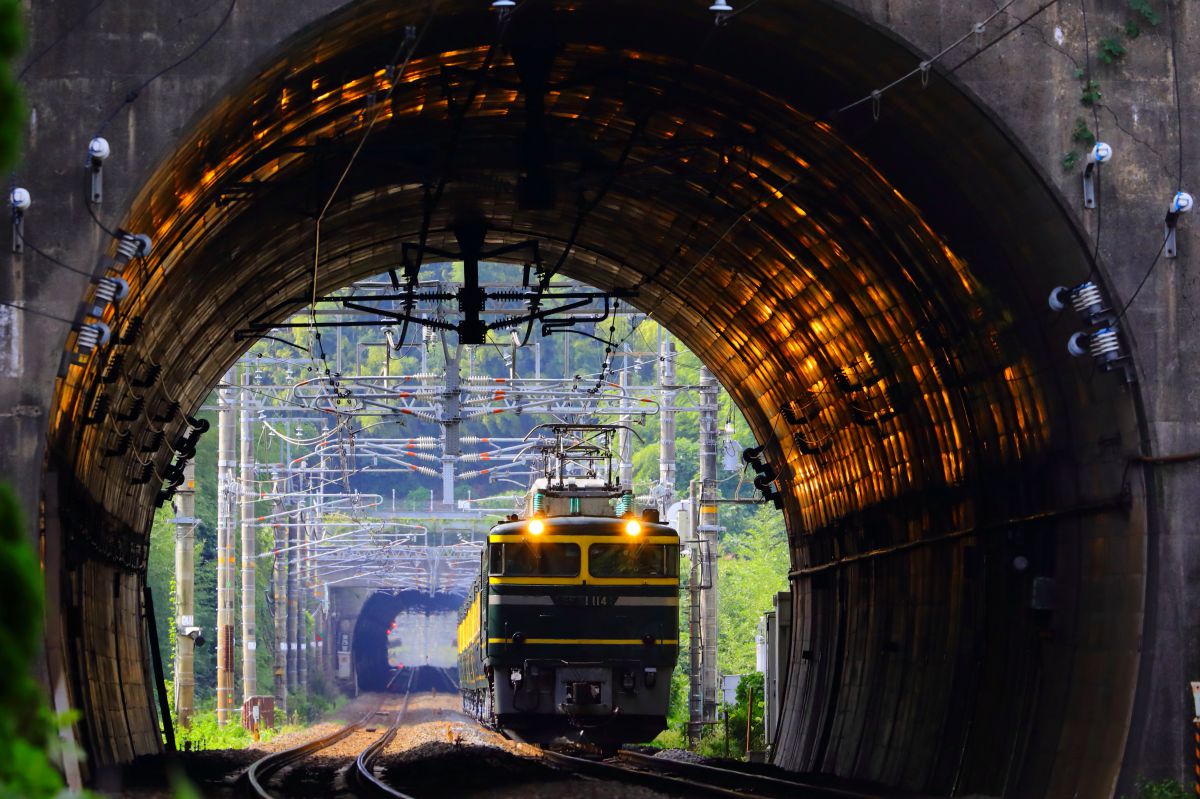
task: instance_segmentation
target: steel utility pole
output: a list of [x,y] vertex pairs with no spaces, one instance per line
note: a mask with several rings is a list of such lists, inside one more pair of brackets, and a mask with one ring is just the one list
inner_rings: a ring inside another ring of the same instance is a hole
[[660,437],[659,484],[661,495],[659,506],[660,511],[664,516],[674,501],[676,478],[675,416],[673,409],[676,397],[675,392],[669,388],[675,386],[675,346],[668,332],[660,327],[658,384],[660,405]]
[[443,411],[441,415],[443,435],[442,472],[442,509],[453,510],[455,505],[455,465],[458,458],[462,453],[461,444],[461,372],[460,357],[463,349],[461,345],[455,345],[452,356],[447,340],[447,334],[443,331],[441,335],[442,346],[445,357],[446,381],[443,396]]
[[222,727],[227,723],[232,703],[234,657],[233,652],[233,527],[238,495],[233,477],[236,427],[233,407],[236,394],[234,369],[230,369],[223,378],[224,387],[218,391],[218,485],[217,595],[216,645],[217,649],[216,677],[217,721]]
[[257,694],[257,679],[255,610],[256,598],[255,565],[257,555],[255,513],[255,500],[258,493],[255,481],[255,460],[252,416],[255,404],[249,391],[250,382],[250,363],[247,359],[242,366],[241,439],[240,455],[241,465],[241,489],[240,493],[241,521],[241,582],[243,673],[243,703]]
[[709,724],[717,721],[719,674],[717,666],[718,621],[718,534],[720,530],[717,509],[717,439],[718,385],[714,375],[705,367],[700,368],[700,486],[699,525],[696,537],[701,543],[701,558],[704,589],[701,595],[701,614],[703,622],[702,680],[703,698],[703,720]]
[[194,704],[194,638],[180,633],[194,625],[194,544],[197,521],[195,515],[195,483],[194,462],[189,460],[184,467],[184,481],[177,490],[175,504],[176,509],[175,590],[176,618],[174,633],[176,643],[174,677],[175,698],[174,703],[180,727],[189,727]]

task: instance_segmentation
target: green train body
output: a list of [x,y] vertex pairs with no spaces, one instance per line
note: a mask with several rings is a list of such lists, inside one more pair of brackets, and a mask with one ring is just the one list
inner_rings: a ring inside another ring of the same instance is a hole
[[[605,503],[577,501],[565,506],[577,514],[536,516],[522,520],[513,517],[491,529],[479,576],[462,611],[458,630],[459,672],[465,710],[519,740],[545,744],[563,737],[609,747],[622,743],[648,740],[665,728],[672,673],[678,657],[679,538],[673,529],[657,522],[657,513],[648,510],[640,519],[614,516]],[[539,533],[530,532],[535,521],[542,526]]]

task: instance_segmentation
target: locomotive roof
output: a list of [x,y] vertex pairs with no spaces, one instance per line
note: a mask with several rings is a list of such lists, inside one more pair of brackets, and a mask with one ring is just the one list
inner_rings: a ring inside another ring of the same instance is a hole
[[[666,524],[651,522],[635,517],[569,516],[539,517],[546,527],[542,536],[563,535],[603,535],[607,534],[620,535],[627,539],[631,538],[625,533],[625,525],[631,520],[636,521],[641,525],[642,531],[639,537],[669,535],[678,537],[678,533]],[[526,534],[530,518],[524,518],[517,521],[496,523],[491,529],[488,535],[519,535]]]

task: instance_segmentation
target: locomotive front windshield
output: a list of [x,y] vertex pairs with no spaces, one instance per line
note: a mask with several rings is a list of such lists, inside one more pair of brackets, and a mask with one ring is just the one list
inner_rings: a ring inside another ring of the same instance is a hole
[[544,577],[574,577],[579,575],[581,558],[579,545],[572,543],[495,543],[490,545],[490,573],[497,576]]
[[588,548],[589,571],[591,576],[605,578],[636,577],[674,577],[678,575],[678,546],[655,544],[619,544],[595,543]]

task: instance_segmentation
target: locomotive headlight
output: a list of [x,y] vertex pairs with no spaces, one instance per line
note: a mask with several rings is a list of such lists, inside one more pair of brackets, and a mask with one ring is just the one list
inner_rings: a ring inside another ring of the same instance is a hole
[[527,529],[528,533],[535,536],[540,535],[544,532],[544,523],[538,519],[534,519],[529,522]]
[[632,520],[627,522],[624,528],[625,533],[630,536],[638,536],[641,532],[641,525],[636,520]]

